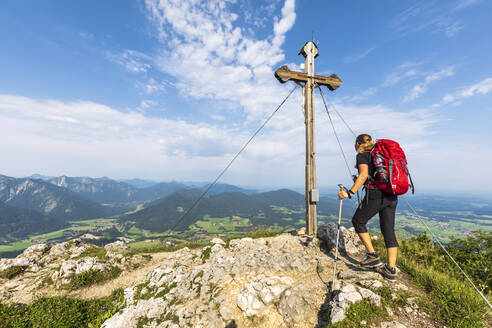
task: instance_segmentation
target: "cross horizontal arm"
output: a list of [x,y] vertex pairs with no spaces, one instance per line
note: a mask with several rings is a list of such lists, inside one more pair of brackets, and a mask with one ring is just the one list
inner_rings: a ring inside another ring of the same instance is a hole
[[[292,80],[298,82],[307,82],[309,77],[306,73],[301,72],[291,71],[288,67],[284,65],[277,69],[275,73],[275,77],[282,83],[286,83],[287,81]],[[314,75],[313,82],[318,84],[327,86],[331,91],[335,90],[342,85],[342,80],[335,74],[330,75],[332,76],[327,77],[318,75]]]

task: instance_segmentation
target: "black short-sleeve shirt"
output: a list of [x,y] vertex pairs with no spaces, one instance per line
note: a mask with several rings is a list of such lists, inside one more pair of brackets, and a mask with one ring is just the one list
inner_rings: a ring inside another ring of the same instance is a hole
[[364,164],[368,165],[368,172],[371,177],[375,176],[374,175],[374,165],[372,160],[372,156],[370,152],[365,152],[361,153],[358,153],[356,157],[356,169],[358,169],[360,164]]
[[[374,164],[372,158],[371,152],[367,151],[369,152],[358,153],[356,157],[356,168],[358,169],[360,164],[364,164],[368,165],[368,170],[369,176],[374,177],[374,170],[375,172]],[[370,188],[366,191],[369,198],[370,199],[378,199],[382,198],[383,195],[381,190],[377,188]]]

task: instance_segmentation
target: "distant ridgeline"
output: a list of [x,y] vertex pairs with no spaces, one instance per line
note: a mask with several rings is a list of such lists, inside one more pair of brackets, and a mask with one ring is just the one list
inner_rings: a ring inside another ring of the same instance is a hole
[[[284,189],[260,193],[228,184],[216,184],[196,207],[183,217],[186,212],[208,186],[207,184],[171,182],[158,183],[145,180],[118,181],[107,178],[69,177],[44,177],[39,175],[27,178],[14,178],[0,175],[0,255],[9,252],[19,252],[35,242],[58,242],[84,235],[93,238],[94,243],[102,244],[118,237],[124,236],[139,240],[173,236],[183,240],[252,230],[259,226],[283,231],[301,227],[305,225],[304,196],[291,190]],[[413,196],[412,200],[420,214],[428,218],[431,227],[447,241],[453,236],[467,234],[480,228],[485,231],[492,231],[492,202],[444,197],[426,196],[424,197]],[[404,236],[419,234],[423,229],[404,205],[400,203],[396,229]],[[322,197],[318,207],[319,222],[329,222],[335,219],[338,209],[338,199],[333,195]],[[357,205],[356,201],[344,201],[343,224],[350,227],[350,218]],[[379,221],[375,219],[370,221],[370,229],[378,230]]]

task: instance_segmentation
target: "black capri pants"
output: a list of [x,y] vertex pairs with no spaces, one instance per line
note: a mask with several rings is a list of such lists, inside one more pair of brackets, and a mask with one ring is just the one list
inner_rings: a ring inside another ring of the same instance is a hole
[[367,195],[361,203],[354,214],[352,221],[354,228],[357,233],[367,233],[366,223],[377,213],[379,213],[380,223],[380,228],[384,238],[386,248],[397,247],[399,246],[396,238],[394,229],[395,223],[395,217],[398,200],[397,196],[380,192],[381,197],[374,198]]

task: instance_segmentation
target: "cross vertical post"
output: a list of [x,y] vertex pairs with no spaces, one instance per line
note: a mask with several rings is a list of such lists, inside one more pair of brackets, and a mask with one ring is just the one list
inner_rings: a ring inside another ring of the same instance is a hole
[[316,165],[315,158],[314,135],[314,123],[315,119],[314,112],[314,59],[318,54],[318,50],[313,42],[307,42],[301,50],[301,54],[305,57],[305,71],[307,75],[307,80],[303,87],[304,97],[304,108],[306,131],[306,153],[305,176],[306,213],[306,233],[309,235],[315,235],[317,228],[317,205],[313,193],[316,193]]
[[329,90],[334,91],[343,83],[335,73],[328,77],[314,74],[314,60],[318,55],[318,49],[314,42],[309,41],[301,48],[300,52],[305,58],[305,73],[300,72],[290,71],[287,66],[283,66],[276,70],[275,77],[282,83],[292,80],[296,83],[302,85],[304,98],[304,110],[306,130],[306,154],[305,177],[306,213],[306,233],[309,235],[316,235],[317,229],[317,203],[319,200],[319,193],[316,187],[316,167],[315,160],[314,125],[315,120],[314,109],[314,91],[315,87],[327,86]]

